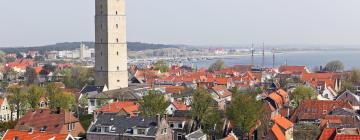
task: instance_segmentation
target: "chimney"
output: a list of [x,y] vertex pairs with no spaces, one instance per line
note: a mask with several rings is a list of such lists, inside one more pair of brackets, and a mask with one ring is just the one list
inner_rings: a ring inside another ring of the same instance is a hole
[[159,126],[160,126],[161,118],[160,114],[157,114],[156,117],[158,125]]

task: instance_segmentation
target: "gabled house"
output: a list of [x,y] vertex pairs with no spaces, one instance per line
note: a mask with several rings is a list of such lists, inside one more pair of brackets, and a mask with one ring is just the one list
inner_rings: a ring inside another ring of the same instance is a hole
[[335,100],[338,95],[330,86],[326,86],[326,83],[324,87],[324,88],[320,90],[319,89],[319,93],[317,97],[318,100]]
[[194,121],[193,122],[191,111],[187,110],[183,111],[181,110],[177,110],[171,115],[169,115],[168,119],[168,123],[170,127],[174,132],[173,137],[174,135],[174,140],[185,140],[185,136],[190,133],[193,127]]
[[73,136],[70,134],[64,134],[52,133],[37,131],[22,131],[10,129],[6,131],[2,139],[3,140],[75,140]]
[[23,117],[19,119],[15,127],[16,130],[25,131],[30,131],[28,130],[60,134],[69,134],[69,133],[73,136],[77,136],[81,133],[85,133],[84,129],[77,118],[73,116],[73,114],[67,111],[62,110],[58,110],[54,111],[49,109],[38,109],[36,110],[27,112]]
[[[10,107],[8,103],[7,98],[1,97],[0,98],[0,122],[6,122],[11,120],[11,112]],[[14,111],[12,114],[13,118],[16,118],[16,114]]]
[[172,115],[175,111],[179,110],[180,111],[184,111],[189,110],[192,108],[183,101],[179,100],[174,100],[176,101],[172,101],[168,107],[166,109],[167,114]]
[[340,96],[335,99],[338,100],[342,100],[346,102],[348,102],[352,105],[353,109],[358,110],[360,109],[360,96],[356,94],[351,92],[352,91],[347,90],[341,94],[340,95]]
[[348,102],[342,101],[336,101],[318,100],[303,100],[296,109],[292,116],[291,116],[290,120],[295,123],[299,122],[310,123],[319,123],[319,120],[324,118],[325,116],[330,114],[333,111],[337,109],[344,109],[342,108],[352,109],[352,107]]
[[160,116],[156,117],[147,117],[143,118],[139,116],[135,117],[130,117],[118,115],[114,113],[104,113],[98,115],[95,122],[91,124],[87,132],[87,140],[103,140],[107,139],[112,140],[134,140],[132,139],[141,140],[168,140],[173,138],[173,134],[172,130],[167,123],[166,118],[160,118]]
[[218,85],[213,87],[212,87],[209,92],[216,101],[231,101],[232,93],[224,86]]
[[[287,92],[282,89],[279,89],[277,90],[273,92],[272,92],[268,95],[269,99],[267,99],[273,107],[273,108],[277,109],[281,109],[287,106],[288,106],[290,99],[289,101],[289,96]],[[271,100],[273,101],[270,101]]]
[[273,125],[271,128],[271,133],[265,138],[270,140],[272,139],[283,140],[292,140],[293,138],[293,128],[294,124],[290,121],[287,119],[279,115],[277,115],[272,119]]

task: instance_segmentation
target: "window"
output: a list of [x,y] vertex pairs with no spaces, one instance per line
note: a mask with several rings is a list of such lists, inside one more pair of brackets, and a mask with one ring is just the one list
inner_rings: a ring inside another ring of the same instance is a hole
[[104,132],[109,132],[109,127],[104,127]]
[[115,15],[118,15],[118,11],[114,12],[117,14]]
[[0,122],[2,119],[2,115],[0,115]]
[[173,128],[174,126],[174,124],[172,123],[170,123],[170,128]]
[[182,134],[178,133],[177,135],[177,139],[179,140],[182,139]]
[[316,113],[317,111],[316,107],[315,109],[314,107],[312,110],[313,113]]
[[119,66],[117,66],[117,70],[119,70]]
[[117,82],[120,82],[120,80],[117,80]]
[[95,106],[95,100],[91,99],[90,101],[90,105],[93,106]]
[[137,129],[137,134],[144,135],[145,135],[145,129]]
[[104,53],[100,52],[100,56],[102,56],[102,54]]
[[75,123],[69,123],[68,126],[68,131],[74,130],[75,128]]
[[103,67],[101,65],[101,70],[103,70]]
[[116,24],[116,28],[118,28],[118,24]]
[[117,55],[119,55],[119,52],[117,50]]
[[116,131],[116,127],[112,127],[114,126],[110,127],[110,132],[115,132]]
[[178,128],[183,128],[183,127],[182,123],[179,123],[178,126]]
[[116,40],[117,44],[119,41],[118,37]]
[[167,134],[167,128],[163,128],[165,129],[162,129],[161,134],[163,135]]
[[103,27],[103,25],[101,23],[100,26],[101,30]]

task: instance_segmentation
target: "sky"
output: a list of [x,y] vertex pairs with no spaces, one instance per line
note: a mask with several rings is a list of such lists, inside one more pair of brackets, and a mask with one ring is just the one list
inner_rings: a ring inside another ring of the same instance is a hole
[[[336,44],[353,45],[360,44],[360,0],[126,0],[127,22],[127,35],[128,41],[135,41],[151,43],[200,45],[231,45],[256,43],[277,44]],[[62,42],[94,41],[94,6],[95,0],[0,0],[0,47],[25,46],[45,45]]]

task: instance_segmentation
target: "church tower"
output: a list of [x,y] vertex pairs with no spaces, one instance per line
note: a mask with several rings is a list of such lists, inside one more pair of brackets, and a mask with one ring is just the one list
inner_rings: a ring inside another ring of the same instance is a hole
[[127,55],[126,28],[125,4],[124,0],[95,0],[96,4],[95,25],[95,77],[95,85],[102,86],[106,85],[109,90],[110,90],[128,87]]

